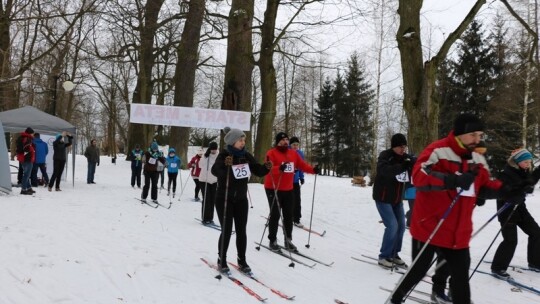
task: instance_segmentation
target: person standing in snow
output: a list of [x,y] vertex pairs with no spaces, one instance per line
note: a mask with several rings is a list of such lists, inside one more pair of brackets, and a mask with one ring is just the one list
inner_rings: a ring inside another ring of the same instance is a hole
[[96,139],[92,139],[89,146],[85,149],[84,155],[87,159],[88,164],[87,177],[87,184],[95,184],[94,179],[96,168],[96,166],[99,166],[100,162],[100,151],[97,145]]
[[376,206],[385,227],[382,242],[378,259],[378,264],[383,267],[390,269],[395,266],[407,268],[406,263],[400,258],[399,253],[402,248],[402,242],[405,229],[405,217],[402,199],[406,184],[410,182],[411,171],[414,163],[412,157],[406,153],[407,145],[406,137],[400,133],[396,133],[391,138],[391,148],[383,151],[379,154],[377,164],[376,174],[373,187],[373,199],[375,200]]
[[46,158],[48,154],[49,149],[48,148],[48,144],[41,139],[39,133],[35,133],[33,141],[35,148],[36,153],[31,175],[31,182],[32,186],[37,187],[38,185],[38,180],[37,176],[38,170],[41,172],[43,184],[48,186],[49,180],[47,172],[46,163]]
[[531,172],[533,155],[525,149],[517,149],[512,152],[502,173],[500,174],[499,179],[505,183],[516,185],[525,185],[524,191],[514,193],[504,199],[497,199],[497,208],[499,209],[507,202],[514,204],[497,216],[502,226],[501,231],[503,238],[495,253],[491,267],[492,273],[502,279],[512,279],[506,271],[510,264],[516,249],[518,240],[518,227],[528,236],[527,259],[529,268],[540,273],[540,227],[529,212],[525,203],[526,195],[534,191],[534,187],[540,178],[540,167]]
[[[490,178],[489,168],[484,157],[473,151],[483,136],[484,125],[476,115],[464,113],[456,117],[453,130],[444,138],[431,143],[421,152],[413,169],[413,179],[417,192],[410,230],[412,237],[412,255],[415,262],[390,296],[392,303],[400,303],[409,292],[424,276],[430,267],[436,252],[444,256],[450,271],[450,286],[454,303],[465,304],[471,303],[469,280],[470,257],[469,246],[473,228],[472,215],[477,196],[484,196],[491,192],[499,196],[516,190],[512,187]],[[422,255],[418,256],[423,247]]]
[[218,146],[216,142],[211,142],[207,150],[202,158],[199,163],[201,170],[199,177],[199,181],[201,188],[201,192],[203,195],[203,202],[201,208],[202,219],[202,223],[206,225],[213,223],[214,212],[215,198],[217,183],[217,177],[210,171],[216,160],[218,153]]
[[278,224],[282,213],[285,239],[284,242],[284,248],[293,251],[297,251],[297,247],[292,242],[293,215],[295,199],[294,198],[293,183],[295,170],[301,170],[307,173],[316,174],[320,173],[318,166],[313,167],[303,161],[297,151],[289,148],[289,138],[287,134],[283,132],[279,132],[275,138],[275,146],[267,152],[266,159],[273,164],[271,172],[265,177],[264,186],[270,208],[270,215],[268,220],[269,230],[268,238],[270,242],[269,246],[271,250],[279,251],[280,247],[277,242]]
[[[61,179],[63,171],[65,167],[67,156],[67,148],[72,145],[73,138],[70,133],[64,131],[62,134],[58,134],[55,141],[53,143],[53,172],[48,185],[48,191],[52,191],[52,187],[55,186],[55,191],[61,191],[60,186]],[[66,136],[68,140],[67,144],[64,140]]]
[[181,160],[176,154],[176,152],[174,148],[169,148],[169,151],[168,156],[166,159],[168,178],[168,183],[167,194],[169,197],[171,188],[171,182],[173,185],[173,197],[175,196],[177,181],[178,171],[181,166]]
[[142,160],[144,153],[145,152],[141,149],[139,144],[136,144],[134,149],[131,152],[131,185],[134,189],[136,183],[138,188],[141,188],[141,175],[143,164]]
[[151,198],[154,203],[157,203],[158,191],[158,182],[159,174],[158,167],[163,167],[166,161],[162,153],[159,149],[157,142],[153,141],[149,149],[144,153],[143,160],[143,173],[145,177],[144,181],[145,180],[141,196],[141,200],[146,201],[149,191],[151,185]]
[[30,178],[33,166],[33,162],[35,161],[35,147],[33,143],[34,130],[28,126],[25,131],[21,133],[17,140],[17,145],[16,149],[17,155],[17,159],[22,169],[23,174],[21,182],[22,185],[21,194],[26,195],[30,195],[36,192],[31,188]]
[[194,201],[200,201],[199,194],[200,190],[199,177],[201,170],[199,163],[203,154],[203,150],[199,149],[196,155],[192,158],[188,164],[188,168],[191,168],[191,176],[195,184],[195,194]]
[[[301,185],[303,185],[305,181],[304,178],[304,174],[302,170],[296,168],[293,182],[294,200],[293,224],[298,227],[302,229],[303,225],[300,221],[301,217]],[[303,161],[305,159],[304,153],[300,148],[300,143],[298,137],[291,137],[289,142],[291,149],[296,151]]]
[[245,148],[245,135],[242,130],[233,128],[233,129],[226,127],[224,130],[225,134],[224,141],[227,147],[219,153],[214,164],[211,169],[211,173],[218,178],[218,184],[216,194],[216,209],[220,223],[222,228],[218,243],[218,266],[221,272],[225,273],[229,271],[227,260],[227,252],[231,238],[233,219],[235,225],[236,233],[237,261],[241,271],[247,273],[252,272],[246,260],[247,236],[246,230],[249,208],[247,194],[249,177],[253,174],[261,177],[268,174],[272,164],[267,162],[263,165],[259,164],[255,159]]

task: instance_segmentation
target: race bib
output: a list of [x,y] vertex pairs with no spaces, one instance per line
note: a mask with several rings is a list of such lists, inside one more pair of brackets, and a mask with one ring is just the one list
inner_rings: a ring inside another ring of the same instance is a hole
[[287,164],[286,162],[286,167],[284,171],[282,172],[289,173],[294,173],[295,171],[294,167],[294,163],[290,162],[288,162]]
[[141,156],[139,153],[136,157],[136,160],[140,161],[142,157]]
[[233,174],[236,179],[240,179],[249,178],[251,175],[249,164],[238,164],[232,166]]
[[156,164],[157,159],[155,158],[150,158],[148,161],[149,164],[154,165]]
[[397,175],[396,176],[396,180],[399,182],[405,183],[410,181],[408,171],[405,171]]
[[176,168],[177,167],[177,163],[171,163],[170,166],[172,168]]
[[462,190],[463,190],[460,195],[466,197],[476,197],[475,190],[474,182],[473,182],[468,189],[457,188],[458,192]]

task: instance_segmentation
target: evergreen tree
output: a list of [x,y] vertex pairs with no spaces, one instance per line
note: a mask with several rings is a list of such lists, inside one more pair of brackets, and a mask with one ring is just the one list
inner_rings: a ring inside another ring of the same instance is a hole
[[334,149],[334,153],[332,161],[333,165],[333,170],[337,176],[341,176],[343,168],[339,165],[341,162],[341,155],[345,147],[345,143],[350,133],[348,133],[349,127],[351,125],[350,108],[347,103],[347,99],[345,81],[339,71],[334,82],[334,89],[332,95],[332,100],[335,106],[334,116],[333,118],[336,123],[335,126],[333,139]]
[[314,144],[314,156],[324,175],[333,168],[331,165],[334,147],[333,142],[333,138],[336,124],[335,117],[336,116],[334,103],[332,98],[333,94],[333,88],[330,79],[327,78],[316,101],[317,103],[317,108],[314,115],[315,123],[314,131],[318,134],[319,141]]

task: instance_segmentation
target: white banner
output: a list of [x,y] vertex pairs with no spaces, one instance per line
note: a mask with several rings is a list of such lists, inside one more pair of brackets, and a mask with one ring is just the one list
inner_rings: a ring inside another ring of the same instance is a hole
[[223,110],[185,107],[164,106],[132,103],[130,111],[130,122],[135,123],[161,125],[187,127],[207,128],[214,129],[222,129],[226,126],[239,129],[246,131],[250,130],[250,124],[251,112]]

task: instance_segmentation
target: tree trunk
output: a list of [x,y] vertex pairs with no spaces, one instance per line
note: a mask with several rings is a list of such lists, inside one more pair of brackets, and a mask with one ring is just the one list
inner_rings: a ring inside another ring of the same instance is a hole
[[[155,56],[153,52],[154,40],[158,25],[158,16],[164,0],[155,0],[151,1],[147,1],[144,11],[144,17],[140,21],[140,40],[139,63],[139,72],[137,76],[137,80],[135,89],[133,95],[132,103],[151,104],[152,92],[152,71],[154,64],[154,60]],[[130,123],[128,131],[128,147],[127,151],[131,151],[136,144],[140,144],[143,148],[151,144],[153,134],[154,126],[150,125],[136,124]]]
[[[193,102],[195,81],[195,77],[198,61],[198,51],[200,39],[200,35],[205,9],[205,0],[191,0],[189,3],[189,10],[187,14],[185,25],[177,51],[178,62],[176,66],[174,80],[175,84],[174,99],[174,106],[193,107]],[[171,127],[169,143],[171,147],[175,147],[177,155],[183,160],[187,160],[187,154],[189,143],[189,139],[190,127]]]
[[[11,39],[10,30],[13,1],[9,0],[0,2],[0,79],[8,79],[12,77],[11,64],[12,59],[11,56]],[[0,83],[0,111],[14,109],[18,107],[18,101],[16,91],[18,81],[8,81]]]
[[274,44],[274,33],[279,3],[279,0],[268,0],[263,23],[261,30],[261,50],[258,65],[261,76],[261,95],[262,99],[261,106],[261,110],[258,123],[254,154],[258,161],[263,162],[266,154],[266,151],[272,142],[272,132],[273,124],[276,113],[276,102],[277,91],[276,72],[273,64]]

